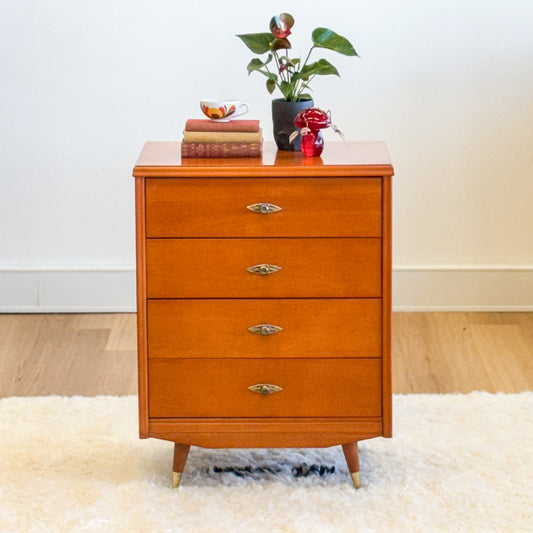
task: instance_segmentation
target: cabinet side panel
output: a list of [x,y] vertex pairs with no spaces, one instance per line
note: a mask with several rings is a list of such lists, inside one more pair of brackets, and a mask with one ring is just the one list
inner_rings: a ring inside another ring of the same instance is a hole
[[139,409],[139,433],[141,438],[148,438],[148,406],[147,353],[146,318],[146,255],[145,244],[146,240],[145,229],[145,178],[138,177],[135,179],[136,205],[136,262],[137,268],[136,272],[137,286],[137,328],[138,350],[138,387]]
[[383,424],[383,437],[392,437],[392,395],[391,372],[391,310],[392,306],[391,295],[392,246],[392,240],[391,236],[392,230],[392,208],[391,177],[384,177],[382,182],[383,184],[382,203],[382,221],[383,225],[382,234],[382,366]]

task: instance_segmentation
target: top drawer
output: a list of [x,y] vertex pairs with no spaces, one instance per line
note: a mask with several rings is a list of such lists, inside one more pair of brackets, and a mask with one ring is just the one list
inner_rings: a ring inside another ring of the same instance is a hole
[[[308,237],[381,237],[381,178],[209,178],[191,179],[151,178],[146,180],[146,237]],[[266,203],[281,207],[279,211],[263,214],[248,210],[249,205]]]

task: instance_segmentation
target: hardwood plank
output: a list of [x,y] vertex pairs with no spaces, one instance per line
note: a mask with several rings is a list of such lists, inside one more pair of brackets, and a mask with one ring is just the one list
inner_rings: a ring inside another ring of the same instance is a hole
[[533,313],[395,313],[393,319],[393,357],[394,393],[422,392],[433,393],[468,392],[474,390],[485,390],[491,392],[517,392],[533,389],[533,371],[532,367],[533,345]]
[[132,336],[135,340],[135,330],[131,327],[132,319],[116,321],[119,315],[55,315],[0,315],[0,331],[4,332],[0,363],[0,397],[56,394],[63,395],[132,394],[136,392],[136,351],[131,349],[121,350],[107,350],[111,330],[117,336],[126,338]]

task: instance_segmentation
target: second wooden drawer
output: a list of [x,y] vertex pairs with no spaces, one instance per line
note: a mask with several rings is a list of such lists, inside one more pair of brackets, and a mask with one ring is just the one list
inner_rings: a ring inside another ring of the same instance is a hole
[[[147,294],[149,298],[246,298],[337,297],[381,297],[381,240],[377,238],[309,238],[305,239],[147,239]],[[269,274],[251,273],[246,269],[263,264],[273,265],[282,269]]]

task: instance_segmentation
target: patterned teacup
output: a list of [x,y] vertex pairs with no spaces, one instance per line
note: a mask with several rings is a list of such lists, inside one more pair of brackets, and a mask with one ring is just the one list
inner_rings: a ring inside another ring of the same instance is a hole
[[228,121],[244,114],[248,112],[248,106],[237,99],[227,98],[222,99],[220,98],[205,98],[200,101],[200,106],[203,113],[210,119],[216,121]]

